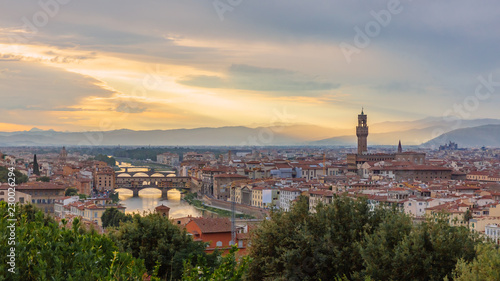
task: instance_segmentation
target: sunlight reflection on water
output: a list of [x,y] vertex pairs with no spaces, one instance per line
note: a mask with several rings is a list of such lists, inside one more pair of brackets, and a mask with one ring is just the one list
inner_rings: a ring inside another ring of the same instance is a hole
[[154,208],[162,204],[171,208],[169,214],[169,218],[174,218],[185,217],[189,215],[195,217],[202,216],[202,212],[185,202],[180,200],[182,194],[177,190],[170,190],[168,193],[168,199],[164,201],[161,197],[161,191],[154,188],[147,188],[139,191],[139,197],[132,197],[132,191],[127,189],[115,189],[119,192],[120,204],[126,206],[126,214],[133,213],[154,212]]

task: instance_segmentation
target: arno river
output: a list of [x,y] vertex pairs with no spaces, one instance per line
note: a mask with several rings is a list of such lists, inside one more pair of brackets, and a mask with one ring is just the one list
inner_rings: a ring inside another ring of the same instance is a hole
[[138,197],[134,198],[132,196],[132,191],[125,189],[116,189],[119,194],[120,200],[120,204],[126,206],[126,213],[141,213],[150,211],[154,212],[155,207],[162,204],[171,208],[169,214],[170,218],[175,218],[184,217],[189,215],[194,216],[200,216],[203,214],[198,210],[184,201],[180,201],[180,192],[176,190],[169,191],[168,198],[166,201],[161,198],[161,191],[152,188],[150,189],[142,189]]
[[[119,193],[120,203],[126,207],[126,213],[143,213],[144,211],[149,212],[154,212],[155,207],[162,204],[168,206],[170,210],[169,214],[170,218],[175,218],[184,217],[189,215],[194,216],[203,216],[202,212],[185,202],[180,200],[181,195],[179,191],[174,189],[169,191],[167,200],[161,199],[161,191],[153,188],[140,190],[139,197],[132,197],[132,191],[125,189],[115,189]],[[120,162],[118,167],[129,167],[129,171],[135,169],[140,172],[141,168],[136,168],[128,163]]]

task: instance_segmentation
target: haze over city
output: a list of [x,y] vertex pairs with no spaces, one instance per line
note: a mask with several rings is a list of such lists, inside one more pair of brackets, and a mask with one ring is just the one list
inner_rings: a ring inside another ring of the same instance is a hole
[[500,3],[496,1],[423,1],[401,0],[348,1],[320,0],[206,0],[106,0],[0,0],[0,257],[0,280],[101,280],[105,281],[218,280],[246,281],[387,280],[500,280],[500,35]]
[[[428,117],[457,116],[463,119],[494,118],[498,117],[499,37],[494,34],[500,27],[498,2],[447,1],[438,3],[380,1],[342,3],[342,10],[334,1],[234,1],[232,6],[214,1],[114,1],[49,1],[36,5],[31,1],[3,1],[0,5],[0,77],[1,116],[0,131],[7,132],[29,130],[34,127],[59,131],[85,131],[123,129],[143,130],[235,126],[270,126],[283,123],[316,125],[328,129],[352,130],[356,123],[355,117],[364,105],[369,113],[371,124],[387,121],[409,121]],[[481,99],[476,96],[477,85],[483,85]]]

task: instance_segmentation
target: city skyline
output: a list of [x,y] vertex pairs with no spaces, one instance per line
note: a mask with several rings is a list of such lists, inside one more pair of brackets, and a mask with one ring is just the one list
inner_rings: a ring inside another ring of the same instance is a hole
[[351,129],[356,121],[353,117],[363,106],[369,111],[371,124],[387,121],[404,121],[455,115],[463,119],[496,118],[497,94],[500,77],[496,47],[500,40],[487,31],[500,27],[499,9],[461,1],[453,3],[453,14],[448,3],[431,4],[402,1],[378,1],[368,4],[323,2],[275,1],[267,3],[234,0],[232,7],[224,1],[143,2],[139,3],[110,1],[103,3],[54,0],[38,6],[24,1],[0,4],[1,10],[8,11],[0,20],[0,93],[2,97],[0,131],[24,131],[33,127],[63,131],[85,131],[123,129],[144,130],[236,126],[257,127],[283,123],[316,125],[327,128]]

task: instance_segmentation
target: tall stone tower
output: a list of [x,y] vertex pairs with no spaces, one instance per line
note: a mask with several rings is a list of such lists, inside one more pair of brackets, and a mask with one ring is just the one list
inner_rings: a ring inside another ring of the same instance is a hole
[[59,155],[59,161],[62,162],[66,162],[67,156],[67,152],[65,148],[65,147],[64,145]]
[[358,153],[359,155],[368,153],[367,152],[367,138],[368,134],[367,117],[362,110],[361,114],[358,115],[358,125],[356,128],[356,133],[358,140]]

